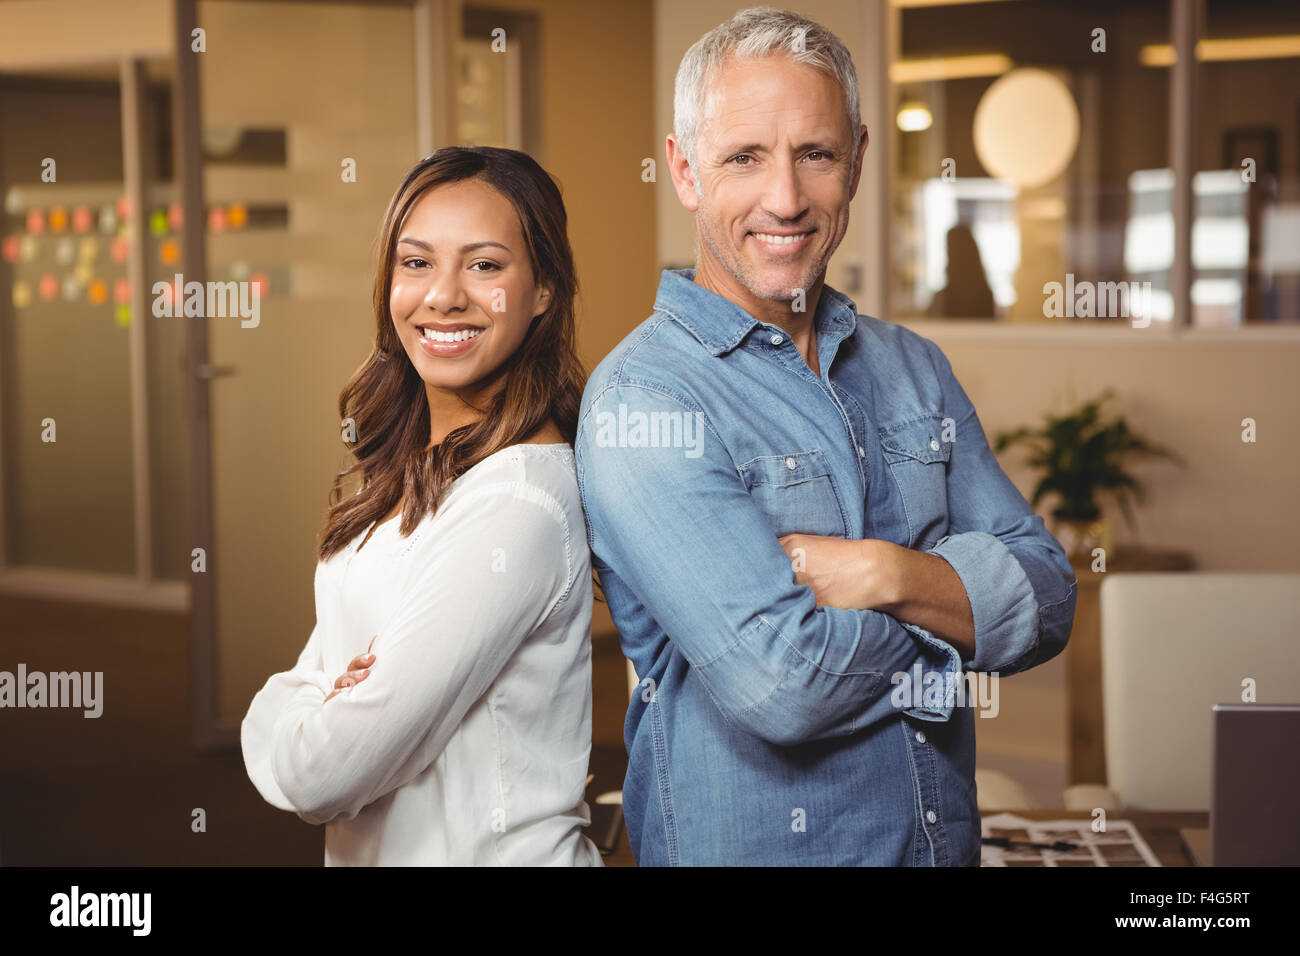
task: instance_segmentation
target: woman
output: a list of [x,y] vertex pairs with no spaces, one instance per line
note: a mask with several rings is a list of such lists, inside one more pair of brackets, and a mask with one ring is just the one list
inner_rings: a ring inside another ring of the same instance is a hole
[[[339,406],[355,463],[337,477],[319,547],[315,586],[317,623],[294,669],[271,677],[252,702],[240,735],[248,774],[267,802],[326,828],[325,865],[604,865],[583,829],[591,819],[583,798],[590,747],[590,667],[591,567],[572,451],[584,375],[574,349],[575,275],[561,196],[549,176],[527,155],[502,148],[446,148],[417,163],[395,194],[383,222],[374,300],[378,328],[373,352],[342,390]],[[343,485],[355,476],[361,487],[347,495]]]

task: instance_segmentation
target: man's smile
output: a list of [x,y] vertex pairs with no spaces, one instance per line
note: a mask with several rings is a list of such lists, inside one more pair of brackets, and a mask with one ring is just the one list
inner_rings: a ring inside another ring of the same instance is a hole
[[765,232],[753,231],[747,234],[747,238],[751,238],[759,244],[759,248],[770,254],[785,256],[792,255],[803,250],[810,241],[814,231],[809,230],[797,232]]

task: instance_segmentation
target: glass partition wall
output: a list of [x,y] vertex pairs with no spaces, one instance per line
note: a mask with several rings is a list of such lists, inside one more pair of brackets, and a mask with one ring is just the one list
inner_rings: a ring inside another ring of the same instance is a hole
[[183,329],[153,314],[148,286],[173,270],[179,209],[172,192],[171,80],[167,62],[120,62],[0,72],[0,430],[0,522],[0,582],[62,597],[83,590],[102,600],[126,600],[176,608],[184,607],[186,493]]
[[[1294,5],[1266,0],[1097,0],[1083,5],[1037,0],[999,2],[892,0],[899,11],[899,56],[892,66],[892,133],[898,138],[890,193],[891,313],[898,319],[978,319],[1041,323],[1119,322],[1171,326],[1175,313],[1176,156],[1186,160],[1191,173],[1189,311],[1181,326],[1220,328],[1300,321],[1300,160],[1300,105],[1295,96],[1300,33]],[[1195,22],[1195,60],[1187,103],[1176,102],[1174,22],[1180,11]],[[1184,141],[1173,142],[1171,120],[1193,131]]]
[[509,145],[541,155],[537,80],[538,16],[526,11],[485,11],[448,0],[396,0],[392,2],[155,0],[124,41],[155,52],[111,62],[26,61],[64,47],[53,27],[26,52],[20,69],[0,65],[0,372],[0,588],[26,594],[190,611],[196,743],[205,749],[231,746],[248,700],[267,675],[292,663],[312,628],[315,548],[333,477],[348,461],[336,413],[339,390],[368,353],[375,334],[372,295],[378,228],[391,193],[416,159],[449,142]]

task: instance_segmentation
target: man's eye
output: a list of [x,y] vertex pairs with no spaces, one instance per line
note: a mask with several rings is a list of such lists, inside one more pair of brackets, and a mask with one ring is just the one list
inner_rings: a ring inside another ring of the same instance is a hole
[[747,154],[740,154],[732,158],[733,163],[743,166],[751,164],[752,157]]
[[819,159],[831,159],[831,154],[827,152],[818,150],[814,150],[807,154],[807,158],[812,159],[816,158]]

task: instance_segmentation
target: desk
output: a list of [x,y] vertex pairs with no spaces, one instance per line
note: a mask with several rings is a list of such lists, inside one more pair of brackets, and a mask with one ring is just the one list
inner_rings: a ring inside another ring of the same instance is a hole
[[[1190,867],[1196,865],[1185,846],[1180,833],[1180,828],[1207,828],[1209,824],[1209,812],[1181,811],[1128,811],[1114,810],[1107,813],[1108,821],[1128,820],[1133,824],[1161,864],[1166,867]],[[1092,820],[1091,811],[1074,811],[1059,809],[1007,810],[1028,820],[1040,821],[1060,819]],[[998,811],[981,810],[981,816],[991,816]]]
[[[1183,844],[1179,831],[1182,827],[1209,827],[1209,815],[1205,812],[1138,812],[1114,811],[1109,818],[1113,820],[1129,820],[1134,824],[1161,864],[1167,867],[1187,867],[1195,865]],[[1067,819],[1091,819],[1091,812],[1046,809],[1009,811],[1027,819],[1038,820]],[[630,850],[625,831],[620,834],[617,852],[603,858],[607,867],[636,866],[635,860]],[[995,811],[981,811],[982,816],[991,816]]]

